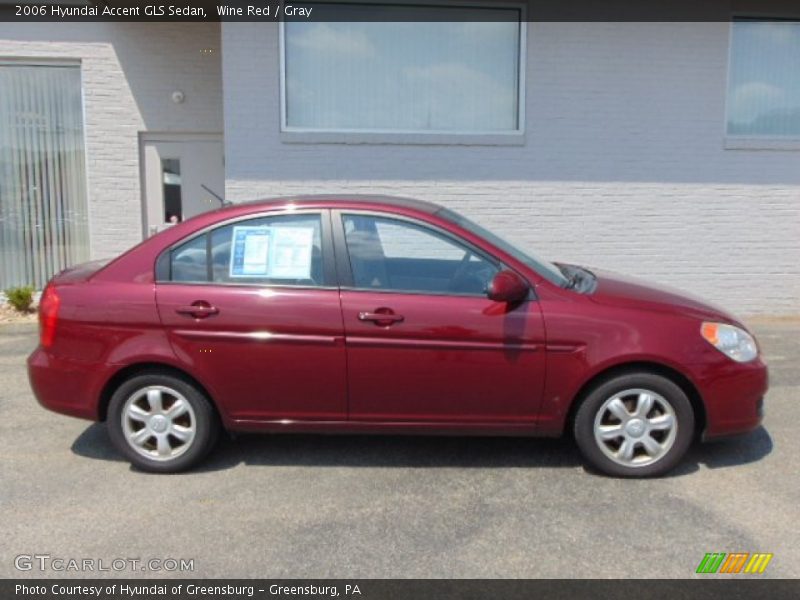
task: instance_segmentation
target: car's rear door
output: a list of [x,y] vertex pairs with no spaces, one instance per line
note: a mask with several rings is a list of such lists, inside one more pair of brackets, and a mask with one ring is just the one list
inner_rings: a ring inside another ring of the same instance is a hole
[[545,362],[543,318],[534,297],[514,307],[487,299],[485,287],[502,265],[478,249],[426,223],[385,214],[343,210],[333,212],[346,340],[350,420],[379,421],[533,424],[537,416],[544,383]]
[[156,293],[160,317],[177,356],[198,379],[208,387],[228,417],[238,421],[305,420],[340,420],[346,418],[346,368],[339,294],[335,279],[329,213],[325,210],[300,210],[253,216],[217,225],[175,246],[159,259]]

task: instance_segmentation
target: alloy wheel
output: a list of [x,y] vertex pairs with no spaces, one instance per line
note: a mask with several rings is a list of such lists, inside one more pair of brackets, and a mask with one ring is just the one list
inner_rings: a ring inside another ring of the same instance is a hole
[[140,389],[129,396],[124,405],[121,416],[123,433],[128,444],[137,453],[151,460],[166,461],[174,459],[186,452],[191,446],[196,434],[197,421],[194,410],[189,402],[180,392],[166,386],[152,385]]
[[596,414],[593,428],[595,441],[603,453],[614,462],[625,467],[642,467],[656,463],[667,454],[675,442],[678,426],[678,421],[673,406],[661,395],[651,390],[636,388],[615,393],[604,402]]

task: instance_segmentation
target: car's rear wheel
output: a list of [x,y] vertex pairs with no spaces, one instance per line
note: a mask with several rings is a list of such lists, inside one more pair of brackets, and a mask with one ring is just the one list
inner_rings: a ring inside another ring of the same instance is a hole
[[606,474],[624,477],[645,477],[662,475],[672,469],[681,459],[691,444],[694,431],[694,412],[686,393],[676,383],[660,375],[642,372],[625,374],[603,382],[590,391],[585,397],[575,414],[574,431],[576,441],[585,458],[595,467]]
[[119,386],[110,399],[108,414],[108,426],[111,439],[118,450],[140,469],[153,472],[176,472],[188,469],[204,458],[213,447],[218,437],[219,429],[218,419],[208,398],[191,382],[168,373],[151,372],[136,375]]

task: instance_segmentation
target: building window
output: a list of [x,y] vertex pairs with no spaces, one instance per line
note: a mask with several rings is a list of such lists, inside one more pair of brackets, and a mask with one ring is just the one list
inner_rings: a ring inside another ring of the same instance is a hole
[[731,136],[786,138],[791,137],[800,138],[800,46],[800,21],[768,21],[748,19],[735,20],[732,25],[731,58],[727,104],[727,133]]
[[0,272],[0,290],[11,286],[31,284],[41,288],[54,273],[72,264],[87,260],[89,254],[83,123],[80,68],[76,66],[40,66],[0,63],[0,249],[2,253],[2,268]]
[[183,217],[181,165],[179,158],[165,158],[161,160],[162,168],[163,189],[164,207],[164,223],[176,223],[181,221]]
[[[283,131],[364,132],[390,134],[500,134],[519,133],[523,130],[521,92],[524,22],[521,9],[512,7],[480,7],[341,4],[336,9],[343,22],[286,22],[283,27]],[[419,19],[420,10],[425,12],[427,20],[402,19],[404,15]],[[352,22],[345,22],[348,11],[354,14]],[[374,18],[367,18],[363,12],[374,13]]]

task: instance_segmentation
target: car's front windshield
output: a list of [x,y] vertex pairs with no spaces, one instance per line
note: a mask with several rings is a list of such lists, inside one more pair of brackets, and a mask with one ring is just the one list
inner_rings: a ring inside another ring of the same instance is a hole
[[459,214],[449,209],[441,209],[435,214],[459,226],[484,239],[488,242],[531,268],[551,282],[562,287],[567,284],[568,280],[559,268],[547,261],[525,252],[483,227],[473,222]]

